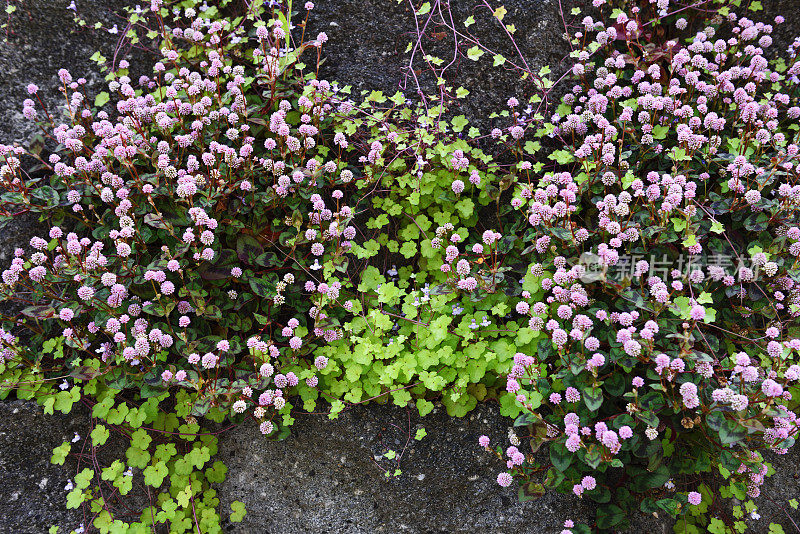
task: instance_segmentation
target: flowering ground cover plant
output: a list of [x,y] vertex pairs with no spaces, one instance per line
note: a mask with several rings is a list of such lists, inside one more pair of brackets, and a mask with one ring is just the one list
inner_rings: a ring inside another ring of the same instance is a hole
[[[547,97],[549,70],[519,72],[543,91],[496,113],[503,125],[483,133],[447,108],[470,91],[449,86],[437,57],[424,58],[439,79],[437,95],[412,101],[402,93],[350,95],[350,88],[316,77],[326,34],[310,38],[299,23],[313,7],[254,1],[243,10],[188,1],[169,6],[153,0],[149,9],[132,12],[129,39],[153,42],[160,55],[151,74],[131,81],[124,61],[111,66],[108,92],[91,99],[67,70],[59,72],[67,104],[63,121],[36,107],[38,88],[30,85],[24,115],[41,122],[52,149],[0,145],[3,221],[33,211],[47,227],[2,271],[4,299],[22,304],[20,314],[4,316],[0,395],[36,400],[50,413],[82,403],[93,411],[89,461],[67,441],[53,453],[59,464],[71,453],[83,462],[68,495],[68,507],[85,507],[89,527],[102,532],[145,532],[162,523],[172,532],[221,530],[213,484],[226,476],[209,422],[254,420],[269,440],[288,436],[293,410],[326,409],[332,418],[349,404],[369,401],[414,404],[423,416],[439,399],[453,416],[463,416],[480,401],[496,400],[517,428],[507,448],[480,437],[507,465],[497,483],[518,485],[521,499],[535,498],[550,488],[599,502],[598,515],[589,526],[566,521],[565,531],[620,531],[634,510],[678,516],[677,532],[742,532],[753,502],[734,508],[734,521],[718,517],[719,497],[756,498],[769,469],[763,451],[786,452],[796,441],[800,343],[800,185],[797,181],[799,42],[771,66],[765,57],[773,27],[736,14],[761,5],[718,0],[678,6],[666,1],[595,2],[591,16],[574,9],[570,37],[576,66],[559,82],[573,85],[556,108]],[[508,62],[447,21],[441,2],[415,5],[417,21],[438,21],[464,38],[454,49],[460,61]],[[96,456],[114,430],[130,442],[124,458],[102,466]],[[121,509],[122,495],[158,490],[141,512]],[[709,484],[712,468],[729,481],[719,489]],[[236,502],[230,520],[241,520],[245,508]],[[500,24],[505,11],[485,5]],[[544,445],[549,463],[533,455]]]

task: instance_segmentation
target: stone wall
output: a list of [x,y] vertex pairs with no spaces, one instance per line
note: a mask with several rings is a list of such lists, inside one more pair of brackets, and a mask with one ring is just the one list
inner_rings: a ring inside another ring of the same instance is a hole
[[[448,418],[441,407],[422,420],[412,410],[372,405],[348,409],[334,422],[323,416],[299,416],[291,437],[283,442],[267,442],[253,426],[245,425],[223,434],[220,445],[221,458],[229,468],[227,481],[219,487],[223,515],[233,500],[245,501],[248,511],[244,523],[227,525],[226,532],[288,534],[312,532],[329,534],[486,532],[512,534],[558,532],[564,519],[587,519],[593,510],[589,501],[552,493],[539,500],[519,504],[516,494],[493,483],[502,463],[477,447],[477,436],[487,433],[495,442],[504,441],[510,421],[501,417],[495,405],[483,405],[462,419]],[[56,71],[65,66],[76,77],[87,77],[89,94],[101,91],[103,78],[87,58],[98,49],[109,58],[116,53],[132,60],[134,69],[147,65],[148,57],[117,46],[117,35],[87,30],[75,31],[67,8],[70,0],[23,0],[8,40],[0,45],[0,140],[26,142],[34,132],[20,114],[26,83],[38,83],[50,111],[57,112],[60,101]],[[66,511],[64,485],[74,474],[75,465],[53,466],[48,463],[53,446],[89,430],[88,414],[79,411],[69,416],[43,416],[33,402],[0,402],[0,533],[43,533],[53,522],[73,529],[83,518],[79,511]],[[317,0],[307,31],[328,33],[322,76],[360,89],[414,94],[416,85],[401,74],[409,59],[403,53],[414,25],[408,3],[388,0]],[[506,0],[507,22],[516,24],[518,48],[534,73],[544,64],[561,73],[569,47],[561,37],[560,0]],[[466,86],[472,93],[457,109],[483,128],[492,125],[485,111],[497,108],[509,97],[531,91],[513,72],[488,68],[486,63],[461,62],[453,66],[453,84]],[[778,473],[767,482],[760,504],[762,520],[749,522],[755,532],[765,532],[770,520],[784,522],[787,499],[800,495],[800,459],[797,452],[774,461]],[[457,24],[471,13],[484,25],[475,25],[481,41],[511,59],[517,53],[473,0],[450,0]],[[777,32],[776,43],[784,50],[800,27],[793,0],[764,0],[764,19],[782,12],[791,23]],[[0,262],[6,264],[15,245],[27,242],[34,219],[23,219],[0,230]],[[79,11],[91,20],[103,20],[109,27],[121,21],[114,12],[123,4],[120,0],[75,0]],[[671,524],[662,518],[637,517],[632,532],[668,533]],[[402,454],[399,478],[385,477],[384,470],[398,467],[381,456],[390,449]],[[454,44],[446,34],[430,51],[444,56]],[[419,442],[412,437],[423,426],[428,435]],[[432,81],[423,77],[420,87],[430,92]]]

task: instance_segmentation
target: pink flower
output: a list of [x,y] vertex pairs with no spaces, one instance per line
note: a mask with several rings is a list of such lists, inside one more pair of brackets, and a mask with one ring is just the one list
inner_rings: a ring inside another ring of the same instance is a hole
[[507,487],[511,485],[513,478],[511,474],[507,472],[503,472],[497,475],[497,483],[502,487]]
[[573,453],[580,449],[581,443],[580,437],[576,434],[572,434],[566,441],[565,445],[568,450]]
[[78,289],[77,293],[80,298],[85,301],[91,300],[95,293],[93,289],[87,286],[82,286]]
[[767,379],[763,381],[761,388],[765,395],[769,397],[775,397],[779,396],[783,393],[783,389],[781,385],[771,379]]
[[568,403],[574,403],[580,401],[580,393],[576,388],[572,387],[568,387],[565,393],[565,397]]
[[699,305],[696,305],[691,308],[690,316],[693,320],[698,321],[703,320],[706,314],[706,311],[704,307]]
[[481,437],[480,435],[478,442],[481,447],[488,447],[490,442],[490,438],[486,435],[482,435]]
[[699,492],[693,491],[688,493],[688,501],[691,505],[695,505],[695,506],[700,504],[702,500],[702,496]]

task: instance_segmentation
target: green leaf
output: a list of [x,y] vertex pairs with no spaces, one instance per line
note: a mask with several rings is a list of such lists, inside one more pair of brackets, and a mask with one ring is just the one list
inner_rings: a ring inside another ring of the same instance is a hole
[[523,148],[526,153],[532,155],[536,153],[537,151],[541,149],[541,143],[538,141],[526,141],[526,142]]
[[687,225],[687,221],[683,218],[673,217],[671,220],[673,224],[673,228],[674,228],[676,232],[680,232],[684,230],[685,229]]
[[473,214],[474,208],[474,203],[471,199],[467,198],[463,198],[454,205],[456,209],[464,218],[468,218]]
[[547,157],[553,160],[560,164],[565,164],[575,161],[574,154],[566,150],[556,150]]
[[92,430],[91,435],[93,446],[104,445],[110,435],[110,430],[102,424],[98,425]]
[[424,399],[420,399],[416,401],[417,408],[421,417],[423,417],[432,411],[434,407],[434,403]]
[[655,140],[661,140],[665,139],[667,134],[669,130],[668,126],[657,125],[653,127],[652,135]]
[[62,444],[54,449],[51,459],[51,463],[58,465],[63,465],[65,460],[71,449],[71,443],[65,440]]
[[242,521],[246,513],[245,504],[239,501],[233,501],[231,504],[231,508],[230,521],[233,522],[237,522],[237,523]]
[[409,259],[416,255],[417,251],[417,246],[415,242],[411,241],[407,241],[403,243],[400,249],[400,253],[407,259]]
[[431,10],[431,6],[430,2],[426,2],[422,4],[422,5],[416,13],[417,16],[421,16],[426,14],[430,12]]
[[110,101],[110,96],[108,92],[104,91],[96,95],[94,103],[95,107],[101,108]]
[[484,56],[484,51],[477,45],[470,48],[467,52],[467,57],[474,61],[478,61],[483,54]]
[[191,485],[187,485],[185,489],[177,494],[176,499],[178,505],[184,508],[188,508],[191,498],[192,494],[192,490]]
[[128,465],[142,469],[146,466],[150,459],[150,454],[148,451],[141,449],[137,447],[129,447],[126,452],[126,456]]
[[115,460],[109,467],[102,469],[101,476],[102,480],[109,481],[113,481],[117,479],[122,473],[124,469],[124,464],[118,460]]
[[213,483],[219,483],[224,482],[228,468],[220,461],[218,460],[213,463],[212,467],[206,469],[205,473],[208,480]]
[[76,488],[68,493],[67,498],[67,509],[76,509],[83,503],[85,499],[83,489]]
[[366,101],[370,101],[375,102],[381,104],[387,101],[387,97],[383,93],[383,92],[378,90],[374,90],[367,96]]
[[464,115],[459,115],[454,117],[451,121],[452,126],[454,131],[458,133],[462,131],[466,127],[469,122]]
[[155,488],[159,488],[162,484],[169,471],[165,463],[163,462],[159,462],[154,465],[151,465],[145,468],[143,472],[145,485],[146,484]]

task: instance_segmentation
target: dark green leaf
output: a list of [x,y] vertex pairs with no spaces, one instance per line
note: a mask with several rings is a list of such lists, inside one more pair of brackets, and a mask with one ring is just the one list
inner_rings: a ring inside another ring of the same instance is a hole
[[592,447],[585,455],[584,460],[587,465],[594,469],[598,466],[601,460],[601,456],[600,452],[596,447]]
[[261,278],[251,277],[249,280],[250,287],[253,293],[261,297],[270,298],[275,296],[276,292],[277,276],[273,278]]
[[149,226],[161,229],[168,230],[172,228],[172,225],[163,219],[163,217],[158,214],[154,213],[147,213],[144,217],[144,223]]
[[271,252],[266,252],[255,258],[255,264],[265,267],[271,267],[279,265],[280,261],[275,253]]
[[42,186],[37,188],[32,191],[32,196],[37,199],[44,201],[45,205],[49,207],[53,207],[58,205],[60,200],[59,194],[56,190],[49,186]]
[[603,529],[611,529],[625,520],[625,512],[620,507],[613,504],[608,505],[599,508],[597,514],[597,527]]
[[731,420],[726,420],[721,426],[719,430],[720,439],[722,444],[726,445],[738,443],[746,437],[748,433],[747,428],[737,421]]
[[601,387],[595,387],[588,386],[583,389],[583,398],[585,403],[587,407],[590,411],[595,411],[599,409],[603,402],[603,392]]
[[537,499],[542,497],[545,493],[545,487],[541,484],[532,481],[519,488],[518,494],[520,502],[524,502]]
[[573,460],[573,454],[567,450],[563,444],[557,442],[550,445],[549,454],[552,465],[561,472],[565,471],[569,467]]
[[40,319],[46,319],[51,318],[55,316],[55,309],[51,306],[30,306],[23,309],[21,313],[29,317]]
[[543,484],[548,488],[555,488],[559,486],[563,481],[565,479],[565,475],[560,471],[552,467],[547,470]]
[[256,264],[256,259],[264,253],[263,248],[257,239],[252,236],[245,234],[241,234],[238,238],[236,244],[236,253],[240,261],[252,264]]

